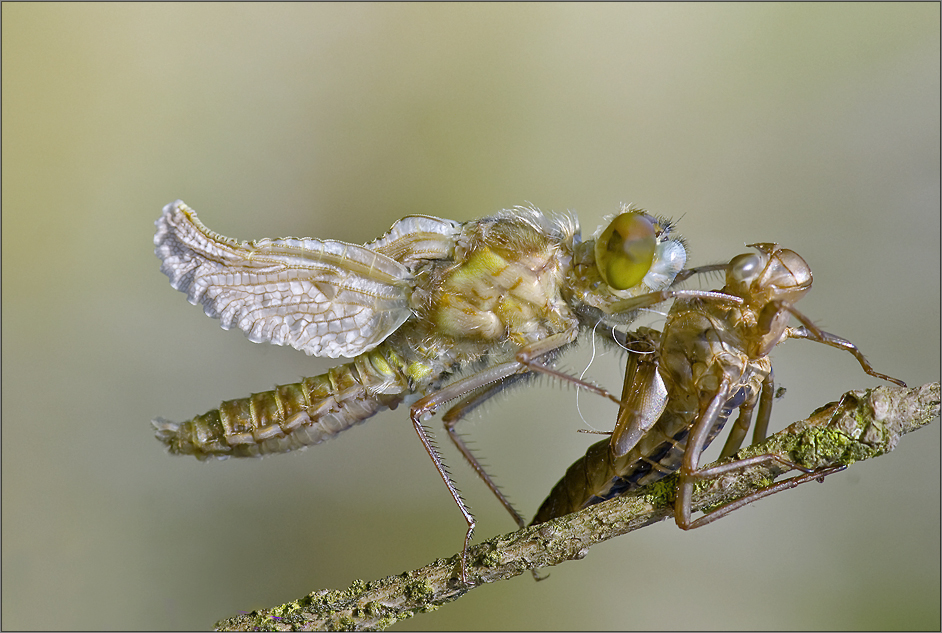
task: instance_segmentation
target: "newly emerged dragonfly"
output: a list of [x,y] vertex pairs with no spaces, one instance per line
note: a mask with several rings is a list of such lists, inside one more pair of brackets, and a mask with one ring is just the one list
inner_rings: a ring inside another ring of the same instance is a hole
[[[792,306],[812,288],[811,267],[796,253],[772,243],[751,245],[759,252],[737,255],[727,266],[725,287],[712,297],[686,296],[689,291],[666,291],[657,295],[678,297],[669,312],[662,333],[643,327],[627,336],[629,352],[621,407],[612,436],[589,447],[585,455],[572,465],[541,506],[532,523],[536,525],[643,486],[680,471],[674,512],[676,524],[685,530],[699,527],[764,496],[829,474],[843,467],[810,471],[773,454],[761,455],[709,468],[699,467],[699,458],[738,407],[739,414],[720,456],[729,457],[737,452],[751,424],[753,412],[758,407],[754,440],[764,440],[771,412],[774,390],[772,366],[768,355],[777,344],[790,338],[811,340],[853,353],[866,374],[904,386],[903,382],[875,371],[853,343],[821,330]],[[695,481],[717,476],[727,472],[774,461],[806,473],[771,486],[691,520],[691,502]],[[787,326],[792,315],[802,324],[798,327]]]
[[444,467],[422,421],[450,400],[462,400],[443,417],[450,439],[522,528],[525,524],[455,432],[456,421],[510,383],[536,371],[563,377],[616,399],[597,387],[567,377],[551,368],[558,354],[589,328],[625,326],[640,308],[659,300],[651,294],[669,287],[686,262],[686,249],[669,222],[627,206],[590,240],[582,241],[575,217],[548,218],[534,208],[518,208],[465,224],[429,216],[410,216],[397,221],[383,237],[361,246],[331,240],[284,238],[241,243],[208,230],[181,200],[167,205],[156,222],[155,251],[172,285],[227,329],[237,326],[252,341],[288,345],[315,356],[354,358],[325,374],[221,404],[219,408],[182,423],[154,420],[157,436],[174,453],[195,455],[198,459],[256,456],[287,451],[324,441],[381,410],[408,403],[414,428],[467,523],[461,574],[466,581],[466,552],[475,522]]

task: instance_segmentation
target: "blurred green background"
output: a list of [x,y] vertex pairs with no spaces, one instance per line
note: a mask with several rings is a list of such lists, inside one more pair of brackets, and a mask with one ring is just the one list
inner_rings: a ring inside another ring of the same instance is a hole
[[[330,363],[223,331],[170,287],[152,252],[153,223],[166,203],[182,197],[212,230],[241,239],[293,235],[368,242],[410,212],[466,220],[529,201],[545,210],[575,210],[587,235],[623,201],[678,219],[695,264],[728,260],[749,242],[778,241],[801,253],[815,270],[815,289],[799,306],[822,326],[859,344],[877,369],[918,385],[940,376],[940,63],[939,4],[414,5],[410,4],[2,4],[2,573],[3,629],[204,629],[226,616],[417,567],[459,550],[465,525],[401,410],[383,414],[339,439],[296,455],[208,464],[168,456],[152,437],[150,418],[186,419],[231,399],[326,370]],[[528,576],[475,590],[453,605],[398,625],[403,629],[931,629],[940,627],[939,423],[903,440],[895,453],[763,502],[690,534],[666,522],[594,548],[585,560],[559,566],[539,585]],[[612,404],[565,388],[540,382],[508,394],[463,427],[522,512],[531,515],[567,466],[596,438],[577,434],[581,416],[604,428],[615,418]],[[772,417],[776,431],[850,389],[877,386],[847,354],[799,340],[775,351],[777,380],[789,390]],[[448,461],[479,520],[478,540],[512,529],[512,521],[438,433]],[[592,363],[587,376],[619,391],[621,359],[608,353]],[[584,345],[563,366],[581,373],[591,354]]]

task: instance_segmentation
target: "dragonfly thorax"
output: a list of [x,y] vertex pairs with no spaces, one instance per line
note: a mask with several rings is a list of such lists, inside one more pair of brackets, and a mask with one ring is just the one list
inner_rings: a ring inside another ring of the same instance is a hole
[[435,270],[429,279],[431,289],[424,313],[417,315],[434,326],[433,334],[457,340],[492,342],[508,338],[521,345],[557,333],[574,329],[578,323],[561,297],[561,288],[571,260],[572,236],[561,237],[524,216],[505,215],[490,222],[480,222],[466,225],[459,238],[454,261]]

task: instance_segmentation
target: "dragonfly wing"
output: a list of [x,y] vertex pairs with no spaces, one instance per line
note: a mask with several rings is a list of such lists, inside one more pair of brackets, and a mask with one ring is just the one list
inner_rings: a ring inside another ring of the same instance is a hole
[[626,371],[625,383],[622,396],[623,401],[611,439],[611,448],[613,456],[617,458],[627,454],[640,440],[657,421],[666,408],[668,397],[668,392],[657,363],[651,354],[644,355],[635,353],[630,353]]
[[236,326],[252,341],[288,345],[312,355],[331,357],[352,357],[374,348],[409,318],[412,283],[408,269],[390,257],[365,247],[329,240],[291,238],[242,242],[216,234],[201,224],[193,211],[180,200],[166,206],[156,224],[155,253],[162,261],[161,271],[169,277],[173,287],[185,293],[192,304],[201,303],[206,314],[219,320],[224,330]]
[[412,269],[423,261],[431,260],[450,259],[454,258],[455,239],[461,228],[461,223],[431,216],[413,215],[398,220],[384,236],[365,245],[365,247],[388,256]]

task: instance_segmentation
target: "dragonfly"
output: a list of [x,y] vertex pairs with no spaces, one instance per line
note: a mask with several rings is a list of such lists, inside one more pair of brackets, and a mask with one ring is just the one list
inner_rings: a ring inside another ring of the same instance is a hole
[[[866,374],[905,387],[902,381],[876,371],[852,342],[820,329],[793,305],[812,288],[812,272],[806,261],[795,252],[770,242],[751,245],[757,252],[738,255],[726,266],[726,285],[710,297],[692,296],[683,290],[668,290],[657,295],[676,297],[661,332],[644,327],[628,334],[625,344],[629,349],[621,406],[611,437],[589,447],[585,455],[572,465],[543,502],[531,524],[538,524],[620,495],[678,472],[674,512],[676,525],[685,530],[704,526],[747,504],[774,493],[832,474],[844,466],[808,469],[775,454],[758,455],[707,468],[698,465],[701,454],[719,434],[734,411],[740,410],[720,457],[731,457],[738,451],[756,413],[754,440],[760,443],[767,433],[775,391],[770,351],[786,339],[805,339],[852,353]],[[804,472],[692,519],[691,503],[695,482],[740,469],[774,462]],[[790,328],[791,316],[802,325]]]
[[[547,216],[535,208],[517,208],[465,223],[424,215],[407,216],[395,222],[385,235],[364,245],[312,238],[262,239],[245,243],[216,234],[201,224],[193,210],[179,200],[166,206],[156,223],[155,251],[171,284],[225,329],[238,328],[252,341],[291,346],[310,355],[353,359],[322,374],[244,398],[221,402],[218,408],[180,423],[158,418],[153,421],[157,437],[172,453],[193,455],[200,459],[258,456],[289,451],[322,442],[385,409],[408,404],[414,429],[467,524],[461,560],[461,580],[467,582],[467,550],[476,522],[453,482],[424,422],[447,403],[460,400],[442,417],[449,439],[522,528],[526,522],[502,493],[454,429],[459,419],[509,385],[539,373],[559,378],[620,401],[603,389],[553,368],[558,355],[591,329],[627,326],[643,307],[659,302],[657,293],[669,288],[686,264],[686,246],[669,221],[626,204],[587,240],[582,240],[575,215]],[[709,297],[708,291],[687,291]]]

